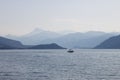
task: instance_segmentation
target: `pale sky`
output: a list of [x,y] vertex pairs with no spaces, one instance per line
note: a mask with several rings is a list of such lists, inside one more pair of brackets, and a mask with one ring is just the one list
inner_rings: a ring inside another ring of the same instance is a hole
[[0,0],[0,35],[10,34],[19,35],[25,34],[30,32],[34,29],[36,28],[40,28],[45,30],[56,31],[62,31],[67,30],[84,32],[89,31],[96,31],[115,32],[119,32],[120,30],[120,0]]

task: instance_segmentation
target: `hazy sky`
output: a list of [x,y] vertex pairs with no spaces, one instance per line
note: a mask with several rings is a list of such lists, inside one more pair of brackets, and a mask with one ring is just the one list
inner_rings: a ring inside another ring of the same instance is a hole
[[94,30],[101,31],[111,32],[118,31],[116,32],[120,31],[120,0],[0,0],[0,34],[8,34],[21,35],[29,32],[36,28],[39,28],[47,30],[56,31],[69,30],[74,31],[78,31],[82,32]]

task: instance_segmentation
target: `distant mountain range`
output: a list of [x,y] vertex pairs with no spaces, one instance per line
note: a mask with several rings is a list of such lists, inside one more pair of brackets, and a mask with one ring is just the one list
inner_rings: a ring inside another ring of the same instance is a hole
[[12,39],[21,41],[24,45],[33,45],[44,44],[48,44],[55,43],[61,46],[68,48],[93,48],[98,45],[105,40],[111,37],[120,34],[118,33],[108,33],[97,31],[91,31],[83,33],[79,32],[69,33],[64,35],[61,33],[62,34],[58,33],[49,31],[42,30],[40,29],[36,29],[31,32],[23,36],[19,37],[14,36],[10,35],[8,35],[5,37]]
[[0,49],[66,49],[54,43],[50,44],[38,45],[24,45],[19,41],[14,40],[2,37],[0,37]]
[[69,48],[92,48],[99,44],[110,37],[115,35],[117,34],[111,33],[97,32],[88,32],[84,33],[76,32],[78,33],[73,33],[62,36],[57,38],[44,40],[40,43],[42,43],[46,44],[47,43],[56,43],[62,46]]
[[111,37],[103,42],[94,48],[99,49],[120,49],[120,35],[116,36]]
[[56,38],[61,36],[61,35],[55,32],[47,31],[36,28],[36,29],[29,33],[25,35],[21,36],[17,37],[19,36],[8,35],[4,37],[6,37],[10,39],[18,40],[22,42],[23,44],[28,45],[35,45],[42,44],[41,41],[48,39]]
[[[109,33],[94,31],[92,31],[84,33],[77,32],[71,33],[65,35],[56,33],[54,32],[46,31],[38,29],[35,30],[30,33],[20,37],[12,36],[13,35],[9,35],[5,36],[8,38],[2,37],[0,37],[0,49],[64,49],[64,47],[66,48],[87,48],[104,49],[120,49],[120,35],[117,35],[120,33]],[[63,47],[61,47],[62,45]]]

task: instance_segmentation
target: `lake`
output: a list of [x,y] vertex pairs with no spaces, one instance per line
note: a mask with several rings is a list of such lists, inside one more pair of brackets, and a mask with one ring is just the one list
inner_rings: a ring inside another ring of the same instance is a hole
[[115,50],[109,49],[111,50],[103,49],[75,49],[75,52],[73,53],[67,53],[67,50],[0,50],[0,80],[120,80],[120,50],[116,49]]

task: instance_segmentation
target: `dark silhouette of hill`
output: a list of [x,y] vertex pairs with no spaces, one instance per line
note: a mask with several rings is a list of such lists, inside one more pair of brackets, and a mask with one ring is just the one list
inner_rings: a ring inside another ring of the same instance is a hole
[[31,45],[24,45],[19,41],[14,40],[2,37],[0,37],[0,49],[66,49],[54,43],[50,44],[36,45],[35,46]]
[[51,44],[43,44],[34,46],[29,48],[30,49],[66,49],[54,43]]
[[108,39],[103,42],[99,45],[94,48],[99,49],[120,49],[120,35],[116,36],[115,36]]
[[12,49],[17,48],[15,49],[19,48],[23,48],[24,47],[21,42],[14,40],[2,37],[0,37],[0,49]]

